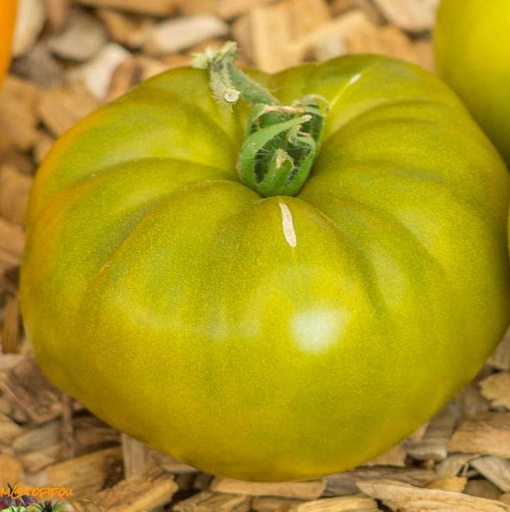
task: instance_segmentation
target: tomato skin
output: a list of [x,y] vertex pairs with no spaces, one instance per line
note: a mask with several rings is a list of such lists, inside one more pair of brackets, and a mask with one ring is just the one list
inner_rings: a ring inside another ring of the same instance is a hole
[[496,146],[506,161],[510,165],[510,141],[508,135],[510,131],[510,66],[508,62],[508,56],[510,52],[510,3],[506,0],[495,0],[488,2],[481,0],[442,0],[438,10],[435,34],[435,50],[437,72],[459,95]]
[[17,0],[2,0],[2,10],[0,18],[0,84],[7,71],[10,59],[11,51],[11,42],[14,29],[17,6]]
[[204,71],[183,68],[152,78],[118,101],[99,109],[60,138],[38,172],[29,205],[27,244],[21,271],[21,299],[26,330],[43,370],[57,384],[114,427],[213,474],[260,481],[310,478],[348,469],[378,455],[430,418],[479,370],[510,322],[510,292],[505,230],[510,181],[502,160],[450,90],[428,73],[404,63],[379,57],[351,56],[318,65],[301,66],[271,77],[259,73],[256,78],[287,103],[305,94],[319,94],[330,101],[321,149],[311,177],[297,196],[262,198],[239,182],[234,168],[246,127],[247,109],[235,107],[233,114],[211,97]]

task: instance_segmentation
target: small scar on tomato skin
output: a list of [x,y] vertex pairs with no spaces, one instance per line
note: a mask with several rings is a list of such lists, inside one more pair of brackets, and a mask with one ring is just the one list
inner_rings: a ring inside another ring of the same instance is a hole
[[295,248],[297,245],[297,238],[294,227],[293,219],[292,215],[288,206],[283,203],[278,203],[281,211],[282,217],[282,226],[283,232],[285,239],[290,247]]

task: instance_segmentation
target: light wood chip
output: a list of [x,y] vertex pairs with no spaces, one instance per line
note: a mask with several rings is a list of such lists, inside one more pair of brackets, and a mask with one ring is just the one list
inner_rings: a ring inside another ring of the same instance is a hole
[[244,54],[255,63],[258,68],[267,72],[276,72],[298,63],[301,57],[297,51],[300,47],[295,42],[300,40],[329,20],[329,13],[323,0],[286,0],[275,4],[256,8],[250,11],[246,18],[241,18],[234,26],[235,37],[240,37]]
[[103,47],[96,57],[79,67],[75,68],[71,74],[71,78],[77,78],[83,81],[86,85],[91,93],[99,100],[104,100],[109,90],[113,75],[118,66],[131,58],[131,54],[121,46],[116,43],[110,42]]
[[217,16],[209,14],[202,14],[184,18],[170,19],[162,22],[154,26],[143,46],[145,54],[155,56],[178,52],[199,44],[210,39],[227,36],[229,29],[227,24]]
[[[11,440],[13,438],[18,436],[22,432],[22,428],[14,421],[9,417],[3,413],[0,413],[0,443],[4,443]],[[0,463],[0,468],[2,467]]]
[[480,382],[481,391],[483,396],[492,402],[492,405],[497,407],[500,406],[510,409],[510,372],[498,372],[486,378]]
[[19,57],[28,53],[35,44],[43,28],[46,21],[46,13],[44,0],[19,0],[17,13],[15,30],[13,40],[13,50],[12,52],[15,57]]
[[446,460],[442,461],[436,468],[436,474],[437,478],[447,478],[454,477],[458,475],[464,476],[467,470],[469,462],[477,456],[475,455],[455,454],[449,456]]
[[326,487],[326,479],[301,482],[267,482],[247,482],[225,478],[216,477],[211,484],[211,489],[216,492],[257,496],[274,496],[310,500],[319,498],[322,494]]
[[150,454],[150,460],[170,473],[174,474],[197,473],[197,469],[189,465],[175,459],[167,455],[157,451],[151,449]]
[[505,503],[510,505],[510,492],[509,492],[502,494],[499,498],[499,500]]
[[229,494],[219,494],[208,491],[204,491],[193,496],[176,504],[173,509],[174,512],[208,512],[212,511],[221,512],[248,512],[250,509],[251,498],[243,495]]
[[125,478],[130,478],[142,473],[149,467],[150,461],[150,456],[148,447],[143,443],[125,434],[121,434],[121,442],[124,467],[124,474]]
[[456,431],[449,442],[449,451],[454,452],[475,453],[493,455],[499,456],[505,458],[510,457],[510,412],[504,413],[489,412],[463,422]]
[[359,483],[360,487],[365,494],[381,501],[388,506],[392,507],[400,512],[426,512],[430,511],[439,512],[510,512],[510,506],[498,501],[465,495],[461,493],[418,488],[405,484],[384,480],[370,481]]
[[305,503],[291,506],[288,510],[290,512],[377,512],[379,509],[375,500],[366,496],[360,496],[348,496],[315,500]]
[[460,415],[459,408],[454,404],[450,404],[430,421],[421,439],[417,441],[406,441],[405,446],[407,453],[417,460],[428,460],[441,461],[447,458],[448,452],[448,443],[458,420]]
[[122,480],[114,486],[102,491],[85,501],[71,501],[77,512],[84,510],[93,510],[97,512],[138,512],[154,509],[169,501],[178,488],[172,476],[160,468],[150,468],[144,472],[126,480]]
[[47,42],[48,48],[55,54],[63,59],[79,62],[83,62],[88,60],[98,53],[101,48],[107,42],[107,35],[104,26],[98,18],[90,14],[82,8],[75,8],[70,11],[69,21],[66,25],[64,30],[51,36]]
[[92,496],[100,492],[103,487],[105,481],[108,477],[108,470],[111,466],[113,460],[121,461],[121,451],[120,447],[113,447],[53,464],[46,468],[46,472],[49,485],[65,487],[72,490],[74,499],[78,499]]
[[374,2],[384,14],[388,20],[392,22],[402,29],[411,32],[418,32],[430,30],[433,28],[435,20],[435,13],[437,0],[373,0]]
[[107,7],[127,11],[142,13],[147,15],[166,16],[173,14],[180,0],[98,0],[73,0],[77,3],[98,7]]
[[255,497],[251,503],[251,510],[254,512],[287,512],[289,508],[293,505],[298,505],[304,502],[301,500],[296,500],[273,497]]
[[24,234],[20,226],[9,222],[0,217],[0,272],[18,266],[21,262],[21,257],[24,245]]
[[470,462],[471,466],[477,470],[484,477],[495,485],[504,492],[510,491],[510,460],[492,456],[487,456],[485,457],[481,457],[474,459]]
[[405,462],[407,454],[403,444],[401,443],[391,448],[376,458],[364,464],[364,466],[384,466],[405,467]]
[[241,15],[259,6],[274,2],[274,0],[184,0],[181,4],[180,9],[183,14],[187,15],[207,12],[214,13],[227,20]]
[[[417,62],[418,58],[411,42],[407,36],[395,26],[380,27],[370,20],[365,12],[359,9],[350,11],[345,15],[333,20],[307,35],[295,41],[294,45],[296,60],[302,60],[307,55],[311,55],[316,58],[332,58],[345,53],[375,53],[402,59],[412,62]],[[335,55],[335,46],[339,53]]]
[[370,467],[360,467],[353,470],[332,475],[327,477],[327,486],[322,496],[339,496],[356,494],[360,492],[357,482],[363,481],[389,479],[414,485],[424,485],[433,481],[436,477],[433,471],[428,469],[412,468]]
[[510,371],[510,329],[508,329],[503,338],[487,361],[487,364],[497,369]]

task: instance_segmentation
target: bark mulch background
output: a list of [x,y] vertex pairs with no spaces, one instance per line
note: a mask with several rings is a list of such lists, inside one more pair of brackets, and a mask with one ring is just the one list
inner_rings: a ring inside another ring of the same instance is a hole
[[90,111],[120,95],[141,80],[169,68],[190,63],[190,54],[232,38],[240,43],[243,63],[271,72],[308,60],[320,60],[352,52],[373,52],[400,57],[433,70],[431,38],[438,0],[74,0],[22,0],[11,72],[0,90],[0,373],[0,489],[9,482],[33,486],[53,486],[73,489],[71,501],[77,511],[275,512],[380,511],[406,512],[441,511],[510,512],[510,337],[502,342],[474,383],[467,386],[437,417],[381,458],[351,471],[310,482],[261,484],[215,478],[155,452],[105,425],[74,401],[55,390],[37,368],[22,331],[17,293],[18,270],[24,242],[23,221],[28,192],[37,166],[57,136]]

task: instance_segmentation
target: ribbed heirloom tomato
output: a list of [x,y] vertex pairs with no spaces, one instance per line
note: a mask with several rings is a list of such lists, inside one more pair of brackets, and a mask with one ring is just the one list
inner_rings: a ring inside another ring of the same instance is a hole
[[0,83],[2,80],[7,70],[10,59],[11,51],[11,41],[14,28],[15,18],[17,7],[17,0],[1,0],[0,17]]
[[[30,201],[26,250],[22,266],[21,297],[26,328],[42,368],[55,383],[115,427],[205,471],[242,479],[265,480],[303,479],[347,469],[372,458],[404,437],[439,410],[479,369],[510,321],[509,274],[505,234],[510,182],[502,160],[450,90],[427,72],[402,62],[373,56],[350,56],[320,64],[308,64],[273,75],[250,73],[273,93],[267,106],[248,108],[243,80],[230,65],[217,71],[221,57],[208,55],[214,91],[234,104],[230,109],[211,96],[207,71],[183,67],[159,75],[84,119],[58,141],[38,171]],[[318,152],[306,181],[295,163],[309,165],[309,149]],[[242,152],[248,172],[237,162]]]
[[510,165],[510,30],[510,0],[442,0],[438,11],[435,35],[435,50],[438,73],[459,95],[463,100],[504,157],[508,165]]

